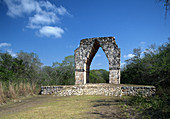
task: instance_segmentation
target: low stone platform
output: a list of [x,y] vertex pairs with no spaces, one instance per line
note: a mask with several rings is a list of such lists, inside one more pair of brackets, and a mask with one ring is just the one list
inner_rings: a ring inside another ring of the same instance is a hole
[[131,85],[117,84],[107,84],[103,83],[105,84],[94,84],[76,85],[69,85],[51,86],[42,86],[41,89],[41,94],[44,95],[48,95],[52,94],[53,95],[62,96],[83,95],[96,95],[113,96],[123,96],[121,95],[128,96],[135,96],[139,95],[148,96],[152,96],[154,95],[156,90],[154,86],[135,85]]

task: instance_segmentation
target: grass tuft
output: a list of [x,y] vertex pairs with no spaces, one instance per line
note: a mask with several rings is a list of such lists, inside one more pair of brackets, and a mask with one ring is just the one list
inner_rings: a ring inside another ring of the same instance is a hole
[[8,96],[6,96],[10,99],[15,99],[17,97],[15,87],[14,85],[10,83],[9,85]]
[[40,90],[37,86],[37,85],[33,83],[33,84],[20,82],[19,84],[15,83],[8,83],[0,82],[0,104],[1,104],[8,101],[12,99],[16,99],[20,97],[21,96],[27,96],[31,95],[38,94]]
[[4,88],[3,90],[2,83],[0,81],[0,104],[3,103],[4,103],[5,99]]

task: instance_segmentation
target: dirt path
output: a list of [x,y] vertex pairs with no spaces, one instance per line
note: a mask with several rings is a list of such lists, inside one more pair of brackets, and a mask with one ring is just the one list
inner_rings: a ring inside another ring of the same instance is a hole
[[6,115],[22,111],[29,109],[27,108],[35,107],[49,101],[54,101],[56,97],[50,95],[48,96],[39,95],[37,96],[29,97],[24,99],[16,100],[15,104],[14,102],[0,106],[0,117]]
[[114,97],[96,96],[76,96],[62,97],[58,97],[50,95],[46,95],[48,96],[36,96],[28,98],[23,99],[21,102],[18,102],[1,106],[0,107],[0,118],[11,119],[26,118],[33,118],[29,115],[35,114],[34,117],[36,119],[50,119],[55,118],[60,119],[71,119],[69,118],[77,119],[81,118],[88,119],[124,119],[128,118],[132,119],[135,118],[135,114],[133,113],[134,111],[130,109],[132,108],[123,109],[123,105],[125,104],[122,99],[118,97]]

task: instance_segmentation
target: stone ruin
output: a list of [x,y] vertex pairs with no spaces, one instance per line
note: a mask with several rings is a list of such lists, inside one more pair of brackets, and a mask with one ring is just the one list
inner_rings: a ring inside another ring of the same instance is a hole
[[100,47],[102,48],[109,62],[109,83],[112,84],[120,84],[120,47],[119,49],[116,43],[114,37],[98,37],[96,38],[92,38],[84,39],[80,41],[80,46],[74,51],[75,61],[75,84],[78,85],[89,83],[89,78],[90,66],[93,59],[99,48]]
[[[64,96],[83,95],[93,95],[114,96],[123,96],[121,95],[130,96],[136,96],[140,95],[147,96],[151,96],[155,95],[156,88],[153,86],[136,85],[120,84],[120,49],[117,45],[114,37],[99,37],[97,38],[93,38],[85,39],[81,40],[80,45],[80,47],[75,50],[75,84],[77,85],[68,85],[48,86],[41,86],[41,94],[46,95],[50,95],[52,94],[58,96]],[[108,83],[90,84],[89,81],[89,77],[90,65],[97,51],[98,51],[99,47],[101,47],[106,55],[109,62],[109,85]]]

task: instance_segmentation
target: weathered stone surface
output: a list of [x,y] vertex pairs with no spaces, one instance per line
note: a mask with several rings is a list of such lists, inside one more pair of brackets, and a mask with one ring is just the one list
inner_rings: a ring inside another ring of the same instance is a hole
[[85,84],[89,82],[89,77],[90,65],[92,61],[92,60],[99,48],[100,47],[101,47],[106,55],[109,62],[109,83],[116,84],[120,84],[120,47],[119,49],[116,43],[114,37],[97,37],[99,38],[94,38],[84,39],[80,41],[80,47],[76,49],[74,54],[75,58],[75,84],[79,84],[80,85]]
[[41,94],[46,95],[53,94],[58,96],[62,96],[83,95],[95,95],[112,96],[123,96],[121,95],[130,96],[138,96],[136,95],[150,96],[154,95],[156,90],[154,86],[150,86],[132,85],[124,85],[106,84],[88,84],[84,85],[76,85],[54,86],[42,86],[41,89]]

